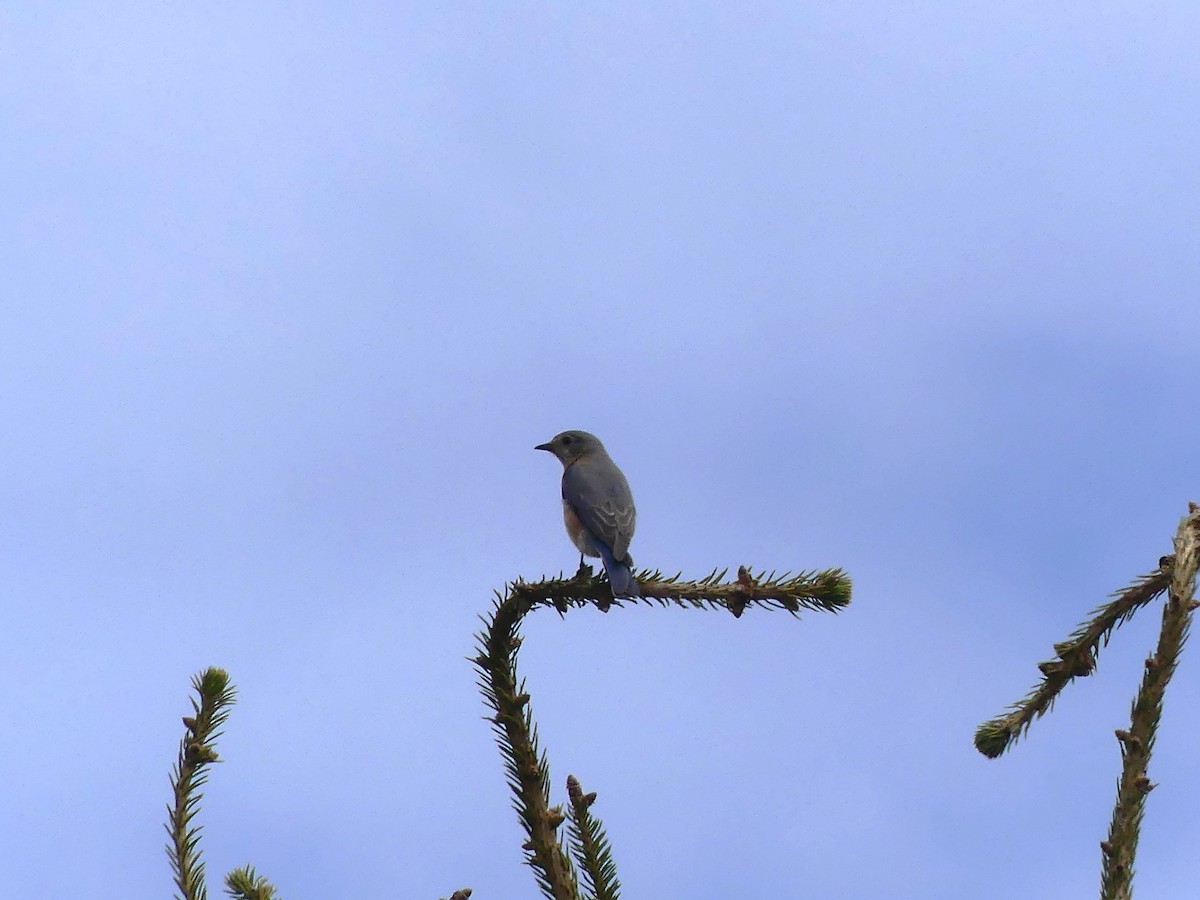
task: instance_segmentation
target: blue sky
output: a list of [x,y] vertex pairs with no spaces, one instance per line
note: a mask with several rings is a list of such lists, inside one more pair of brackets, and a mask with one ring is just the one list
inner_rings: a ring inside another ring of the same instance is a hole
[[[1197,489],[1195,392],[1200,268],[1200,66],[1194,4],[551,4],[223,4],[11,5],[0,13],[0,460],[1,872],[10,896],[166,897],[171,891],[160,822],[192,673],[223,665],[241,690],[203,808],[211,880],[251,861],[289,898],[441,896],[469,884],[480,898],[536,896],[468,656],[493,588],[577,564],[558,515],[558,463],[531,448],[566,427],[597,432],[628,475],[639,505],[636,561],[694,577],[716,566],[847,569],[856,582],[853,606],[835,618],[639,609],[530,619],[522,658],[559,799],[568,772],[596,791],[628,897],[1049,898],[1093,896],[1119,765],[1117,742],[1159,615],[1136,618],[1013,754],[987,762],[970,745],[974,727],[1024,694],[1053,645],[1111,591],[1154,565]],[[1193,761],[1200,668],[1188,652],[1169,692],[1138,863],[1138,894],[1178,898],[1194,890],[1199,829]]]

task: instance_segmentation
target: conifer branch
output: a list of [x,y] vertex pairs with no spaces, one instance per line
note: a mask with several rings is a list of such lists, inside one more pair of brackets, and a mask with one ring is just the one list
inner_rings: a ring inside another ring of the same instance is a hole
[[1130,729],[1116,731],[1122,755],[1122,773],[1119,781],[1117,798],[1107,839],[1102,842],[1102,881],[1101,900],[1130,900],[1134,865],[1146,797],[1155,786],[1148,778],[1148,765],[1162,711],[1164,692],[1175,670],[1179,654],[1188,636],[1192,614],[1197,605],[1193,598],[1197,566],[1200,556],[1200,507],[1193,503],[1188,516],[1183,519],[1174,540],[1175,553],[1163,615],[1162,627],[1155,652],[1147,659],[1140,688],[1132,706]]
[[561,811],[549,807],[549,771],[546,756],[540,751],[524,682],[518,682],[516,659],[521,640],[518,632],[521,619],[531,608],[529,601],[511,592],[504,599],[498,595],[491,619],[485,621],[486,629],[478,635],[479,654],[473,661],[480,673],[479,685],[492,714],[493,729],[504,759],[509,785],[514,795],[514,805],[528,838],[523,847],[526,852],[526,863],[532,867],[543,894],[551,900],[580,900],[576,873],[560,845],[556,830],[564,818]]
[[568,830],[572,855],[583,874],[584,880],[591,897],[595,900],[618,900],[620,893],[620,884],[617,878],[615,864],[611,854],[611,846],[600,821],[591,814],[590,809],[597,796],[595,792],[585,794],[574,775],[569,775],[567,781],[568,795],[570,803],[570,816]]
[[169,806],[166,827],[170,839],[166,847],[181,900],[206,900],[207,896],[204,874],[204,866],[199,845],[201,826],[192,824],[202,798],[200,790],[207,781],[209,764],[218,761],[215,743],[235,701],[236,690],[229,680],[228,673],[218,668],[210,668],[192,678],[192,685],[199,698],[191,698],[193,714],[182,719],[186,729],[181,741],[177,759],[171,777],[174,806]]
[[237,900],[278,900],[275,888],[266,878],[258,875],[253,866],[247,865],[229,872],[225,879],[226,889],[228,896]]
[[1039,664],[1043,679],[1026,698],[1010,707],[1008,712],[980,725],[975,734],[975,747],[988,758],[998,757],[1028,731],[1033,721],[1049,711],[1060,692],[1075,678],[1090,675],[1094,668],[1100,647],[1107,644],[1113,630],[1166,590],[1170,581],[1174,560],[1170,556],[1161,558],[1158,569],[1141,577],[1122,591],[1114,592],[1112,600],[1092,612],[1089,620],[1079,626],[1067,640],[1054,645],[1056,658]]
[[[545,754],[540,751],[524,682],[519,678],[516,667],[521,619],[537,606],[550,606],[564,614],[570,608],[593,604],[601,608],[639,602],[697,608],[726,608],[739,617],[746,608],[786,609],[795,616],[801,608],[835,612],[850,603],[851,579],[840,569],[790,575],[755,575],[746,567],[740,567],[736,582],[722,583],[725,573],[715,571],[700,581],[682,582],[679,575],[668,578],[656,571],[644,570],[636,574],[642,597],[614,599],[608,581],[583,564],[573,578],[543,579],[537,582],[514,581],[503,596],[497,592],[494,607],[477,638],[479,651],[472,661],[478,671],[480,688],[492,713],[490,718],[504,761],[516,811],[528,838],[523,848],[544,895],[551,900],[580,900],[578,875],[556,832],[566,817],[561,808],[549,806],[549,769]],[[610,884],[617,885],[614,873]]]
[[840,568],[800,573],[755,573],[746,566],[740,566],[736,581],[723,582],[728,570],[714,570],[705,578],[688,582],[681,581],[681,574],[666,577],[658,570],[642,570],[634,574],[642,596],[629,598],[614,598],[607,578],[593,574],[593,568],[585,564],[570,578],[543,579],[537,582],[517,581],[510,586],[510,592],[521,597],[530,606],[551,605],[561,612],[572,606],[595,605],[605,610],[612,606],[641,603],[688,608],[726,608],[738,618],[749,607],[786,610],[796,616],[801,609],[837,613],[851,602],[851,579]]

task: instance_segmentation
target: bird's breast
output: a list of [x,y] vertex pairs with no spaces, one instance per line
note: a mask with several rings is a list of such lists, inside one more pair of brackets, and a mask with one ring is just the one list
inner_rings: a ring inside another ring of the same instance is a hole
[[564,499],[563,504],[563,514],[566,530],[573,543],[585,556],[600,556],[594,546],[592,540],[572,506]]

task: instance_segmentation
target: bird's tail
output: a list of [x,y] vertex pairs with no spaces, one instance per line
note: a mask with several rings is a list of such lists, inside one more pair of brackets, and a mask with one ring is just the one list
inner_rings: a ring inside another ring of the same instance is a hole
[[640,589],[638,583],[633,577],[631,565],[632,560],[627,557],[626,561],[617,561],[608,548],[601,545],[603,563],[611,585],[614,597],[640,597]]

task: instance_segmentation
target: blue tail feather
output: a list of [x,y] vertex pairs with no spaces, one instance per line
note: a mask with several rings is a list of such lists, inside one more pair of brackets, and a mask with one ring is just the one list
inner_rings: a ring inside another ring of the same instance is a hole
[[614,597],[640,597],[640,588],[633,576],[631,568],[627,563],[615,560],[609,548],[600,542],[596,542],[599,546],[603,563],[611,585]]

